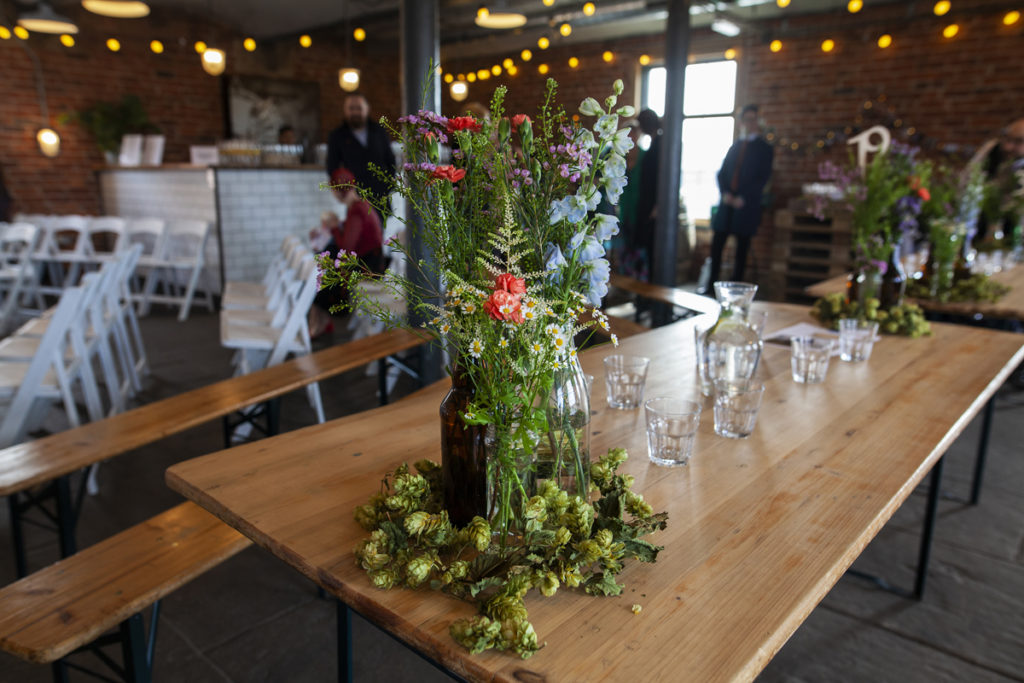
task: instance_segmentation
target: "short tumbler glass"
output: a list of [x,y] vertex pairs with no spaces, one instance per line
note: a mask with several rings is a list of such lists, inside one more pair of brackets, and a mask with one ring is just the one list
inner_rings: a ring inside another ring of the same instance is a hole
[[753,432],[765,387],[762,383],[755,380],[742,380],[738,381],[715,381],[714,416],[714,428],[717,435],[732,438],[746,438]]
[[824,382],[828,368],[831,354],[834,348],[834,341],[817,337],[793,337],[791,341],[791,367],[793,380],[799,383],[816,384]]
[[643,400],[644,387],[650,359],[644,357],[617,355],[605,357],[604,362],[606,378],[605,382],[608,403],[611,407],[619,409],[634,409],[639,407]]
[[866,361],[870,357],[878,328],[878,323],[854,318],[844,318],[839,320],[839,349],[841,361],[853,362]]
[[645,402],[648,448],[649,458],[655,464],[665,466],[681,466],[687,464],[691,456],[700,420],[701,406],[696,402],[680,399],[660,397],[651,399]]

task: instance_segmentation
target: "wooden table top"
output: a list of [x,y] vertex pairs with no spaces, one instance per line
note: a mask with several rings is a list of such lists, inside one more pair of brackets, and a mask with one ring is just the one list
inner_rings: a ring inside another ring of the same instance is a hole
[[[352,510],[377,490],[382,476],[402,462],[439,457],[439,405],[444,385],[385,407],[184,462],[167,470],[168,484],[245,534],[392,634],[469,680],[751,680],[793,633],[1024,356],[1024,337],[972,327],[935,324],[933,336],[916,340],[884,337],[867,363],[833,362],[824,385],[802,385],[791,381],[789,350],[767,344],[758,373],[767,386],[757,428],[748,440],[725,439],[714,435],[712,409],[706,400],[691,464],[682,468],[658,468],[647,460],[643,412],[610,410],[605,403],[602,358],[617,351],[605,345],[582,354],[584,369],[595,376],[591,448],[596,455],[613,446],[625,446],[632,456],[622,469],[636,477],[635,487],[656,509],[669,511],[668,528],[650,538],[665,547],[655,565],[630,563],[619,577],[626,587],[621,597],[597,598],[563,588],[550,599],[531,593],[526,603],[544,649],[528,660],[493,652],[470,656],[447,634],[452,620],[472,614],[473,606],[428,590],[376,590],[355,563],[351,550],[366,533],[353,521]],[[621,352],[651,356],[646,395],[695,396],[692,318],[622,341]],[[807,308],[769,303],[768,332],[808,319]]]
[[[1010,287],[1010,291],[997,302],[950,302],[944,303],[926,299],[908,298],[908,301],[918,304],[925,310],[930,312],[969,317],[978,314],[988,318],[1024,320],[1024,266],[1019,266],[1009,270],[1000,271],[992,276],[993,280]],[[848,275],[841,275],[807,286],[804,290],[812,296],[821,297],[831,293],[845,291],[847,285]]]

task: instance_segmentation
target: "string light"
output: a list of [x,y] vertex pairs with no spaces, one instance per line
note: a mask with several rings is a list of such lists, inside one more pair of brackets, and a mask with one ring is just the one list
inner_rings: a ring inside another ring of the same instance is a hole
[[455,79],[454,75],[450,73],[444,75],[444,80],[446,83],[451,84]]
[[826,53],[831,52],[835,48],[835,44],[834,40],[830,39],[825,39],[821,44],[821,50]]
[[69,48],[74,46],[75,42],[74,37],[68,34],[62,34],[59,38],[60,43],[64,46]]
[[460,102],[468,98],[468,87],[466,83],[460,80],[452,83],[450,89],[450,94],[453,100]]
[[790,2],[790,0],[776,0],[776,2],[777,6],[781,8],[785,8],[789,6]]
[[114,52],[118,52],[121,46],[119,41],[115,38],[111,38],[106,41],[106,46],[110,51]]
[[490,76],[490,72],[486,69],[479,69],[476,73],[478,79],[483,80],[487,80]]
[[555,1],[556,0],[542,0],[544,5],[549,7],[553,5]]
[[202,41],[197,41],[194,45],[194,50],[199,54],[204,53],[208,47],[206,43]]
[[559,33],[564,37],[568,37],[572,32],[572,26],[568,23],[562,23],[559,28]]
[[512,66],[514,62],[511,58],[505,58],[502,63],[502,65],[506,70]]
[[9,40],[12,35],[9,29],[5,26],[0,26],[0,39],[5,40]]
[[724,51],[724,58],[727,60],[733,60],[737,57],[737,52],[735,48],[730,48]]
[[366,30],[361,27],[357,27],[353,32],[353,38],[358,42],[364,42],[367,36]]
[[489,15],[489,10],[485,6],[481,6],[477,12],[477,18],[487,18]]
[[933,11],[936,16],[942,16],[946,14],[950,11],[951,7],[951,3],[947,0],[940,0],[933,6]]
[[340,69],[338,74],[339,82],[339,87],[346,92],[354,92],[358,89],[360,81],[360,70],[352,67],[350,67]]
[[24,27],[20,26],[15,26],[13,30],[15,36],[22,40],[27,40],[29,37],[29,32]]
[[509,76],[515,76],[518,72],[518,68],[513,64],[512,66],[508,67],[506,71]]
[[603,51],[602,58],[606,63],[610,63],[614,60],[614,56],[613,52],[609,51]]
[[944,28],[942,33],[945,38],[950,39],[954,37],[958,34],[959,30],[959,26],[955,23],[949,25]]
[[1002,21],[1004,25],[1009,26],[1016,24],[1020,20],[1021,14],[1019,11],[1014,10],[1006,13],[1003,18]]
[[164,51],[164,46],[161,41],[157,40],[152,40],[149,46],[152,52],[156,54],[162,54]]
[[499,76],[502,72],[502,67],[499,65],[493,65],[491,68],[491,73],[495,76]]
[[469,72],[466,76],[466,81],[470,83],[472,83],[476,81],[477,80],[477,76],[475,72]]
[[226,67],[226,56],[223,50],[212,48],[208,48],[203,53],[201,57],[202,68],[211,76],[218,76],[222,74]]
[[782,41],[777,39],[770,42],[769,48],[771,51],[777,53],[782,49]]
[[538,67],[538,71],[541,75],[545,75],[549,72],[549,68],[547,64],[540,64]]
[[578,67],[580,63],[579,59],[574,56],[568,60],[568,64],[570,68],[574,69]]
[[524,49],[520,55],[522,60],[529,62],[532,58],[532,52],[528,49]]
[[256,42],[253,38],[249,37],[243,41],[243,46],[246,51],[251,52],[255,51],[257,46]]
[[588,2],[583,5],[582,11],[584,15],[589,16],[595,15],[596,8],[593,2]]
[[883,49],[887,48],[891,45],[893,40],[891,34],[884,34],[878,38],[877,44],[879,48]]
[[642,65],[645,66],[649,65],[651,61],[651,57],[647,54],[643,54],[638,58],[638,62]]
[[856,13],[860,11],[863,7],[863,0],[848,0],[847,8],[850,13]]
[[547,49],[550,44],[550,40],[545,36],[543,36],[538,39],[538,47],[543,50]]
[[299,44],[304,48],[309,48],[312,43],[312,38],[308,35],[302,35],[299,39]]

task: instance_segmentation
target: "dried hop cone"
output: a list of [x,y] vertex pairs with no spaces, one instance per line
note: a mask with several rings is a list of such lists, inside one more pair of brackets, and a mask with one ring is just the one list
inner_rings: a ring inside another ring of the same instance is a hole
[[475,516],[467,527],[469,540],[478,551],[482,552],[486,551],[490,544],[491,536],[491,529],[489,523],[481,517]]

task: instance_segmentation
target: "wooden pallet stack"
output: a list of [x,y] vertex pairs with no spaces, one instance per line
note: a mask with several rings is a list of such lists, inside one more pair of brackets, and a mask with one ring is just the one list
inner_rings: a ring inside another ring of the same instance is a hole
[[851,271],[851,217],[844,213],[827,213],[824,220],[819,220],[810,213],[807,199],[797,198],[790,201],[787,207],[776,211],[774,218],[774,239],[770,277],[774,291],[780,292],[787,303],[810,303],[815,299],[804,291],[806,286]]

